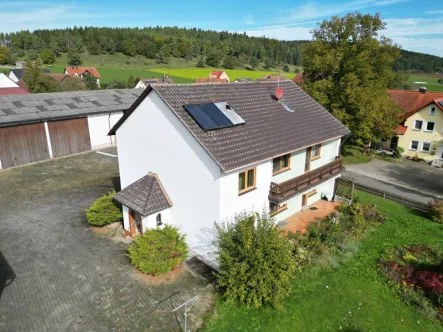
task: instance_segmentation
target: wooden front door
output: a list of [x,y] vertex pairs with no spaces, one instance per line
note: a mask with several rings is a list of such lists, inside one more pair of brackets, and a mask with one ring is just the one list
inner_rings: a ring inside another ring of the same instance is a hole
[[303,194],[302,197],[302,208],[303,210],[306,206],[307,208],[307,201],[308,199],[307,194]]
[[137,230],[135,216],[135,212],[131,210],[129,212],[129,224],[130,232],[131,236],[133,236],[137,235]]

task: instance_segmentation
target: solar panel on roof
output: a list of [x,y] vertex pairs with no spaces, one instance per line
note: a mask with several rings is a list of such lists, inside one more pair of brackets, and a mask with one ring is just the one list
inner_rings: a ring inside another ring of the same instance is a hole
[[439,101],[440,106],[442,106],[443,108],[443,101]]
[[191,104],[185,104],[184,107],[188,113],[200,127],[204,130],[211,130],[232,127],[240,124],[244,124],[245,122],[234,110],[233,111],[225,101],[221,103]]
[[212,130],[218,128],[218,125],[213,121],[211,117],[210,118],[199,104],[191,105],[184,105],[184,106],[186,110],[198,125],[204,130]]

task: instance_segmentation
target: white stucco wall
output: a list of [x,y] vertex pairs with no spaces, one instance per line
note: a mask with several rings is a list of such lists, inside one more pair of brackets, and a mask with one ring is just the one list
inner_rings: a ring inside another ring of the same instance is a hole
[[2,73],[0,73],[0,88],[8,88],[19,87],[14,81],[4,74]]
[[272,174],[272,161],[269,160],[256,165],[256,188],[239,196],[238,191],[239,173],[252,168],[252,167],[243,168],[237,171],[225,174],[222,175],[220,183],[220,220],[230,220],[237,214],[246,211],[260,211],[264,208],[269,209],[269,203],[268,198]]
[[141,80],[139,80],[139,81],[135,87],[133,88],[138,88],[145,89],[146,87],[145,83]]
[[[170,222],[178,224],[181,231],[187,234],[188,245],[201,254],[208,250],[212,250],[211,246],[212,242],[211,236],[214,232],[213,224],[219,218],[220,204],[220,192],[219,187],[220,169],[185,127],[153,91],[145,99],[117,131],[117,138],[121,184],[123,188],[144,176],[150,171],[156,173],[173,203],[169,216]],[[128,218],[126,212],[123,217]]]
[[119,113],[105,114],[94,116],[88,116],[88,123],[89,131],[91,142],[91,146],[93,149],[98,147],[115,143],[115,137],[107,135],[110,130],[121,117],[123,113],[121,112],[117,112]]

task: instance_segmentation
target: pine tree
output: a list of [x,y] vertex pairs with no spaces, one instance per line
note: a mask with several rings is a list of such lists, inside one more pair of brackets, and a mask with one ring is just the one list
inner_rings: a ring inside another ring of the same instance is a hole
[[205,59],[203,55],[201,55],[196,65],[196,67],[203,68],[205,67]]
[[133,75],[131,74],[128,79],[127,83],[127,87],[130,88],[134,88],[135,84],[135,79]]

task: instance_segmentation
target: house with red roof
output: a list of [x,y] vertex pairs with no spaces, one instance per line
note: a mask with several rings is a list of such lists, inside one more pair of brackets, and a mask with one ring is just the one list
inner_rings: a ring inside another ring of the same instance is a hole
[[391,148],[400,147],[404,149],[403,156],[411,158],[416,157],[429,161],[439,160],[443,160],[443,92],[427,92],[426,88],[421,88],[417,91],[399,90],[388,90],[389,94],[392,99],[403,108],[404,112],[401,118],[401,122],[398,127],[394,129],[394,135],[389,142]]
[[226,73],[225,71],[211,71],[208,77],[210,79],[225,80],[225,82],[230,82],[229,77]]
[[91,75],[96,78],[97,81],[97,85],[100,86],[100,75],[96,69],[97,68],[91,67],[66,67],[64,70],[64,74],[68,75],[74,78],[78,78],[82,80],[85,77],[83,76],[88,74]]

